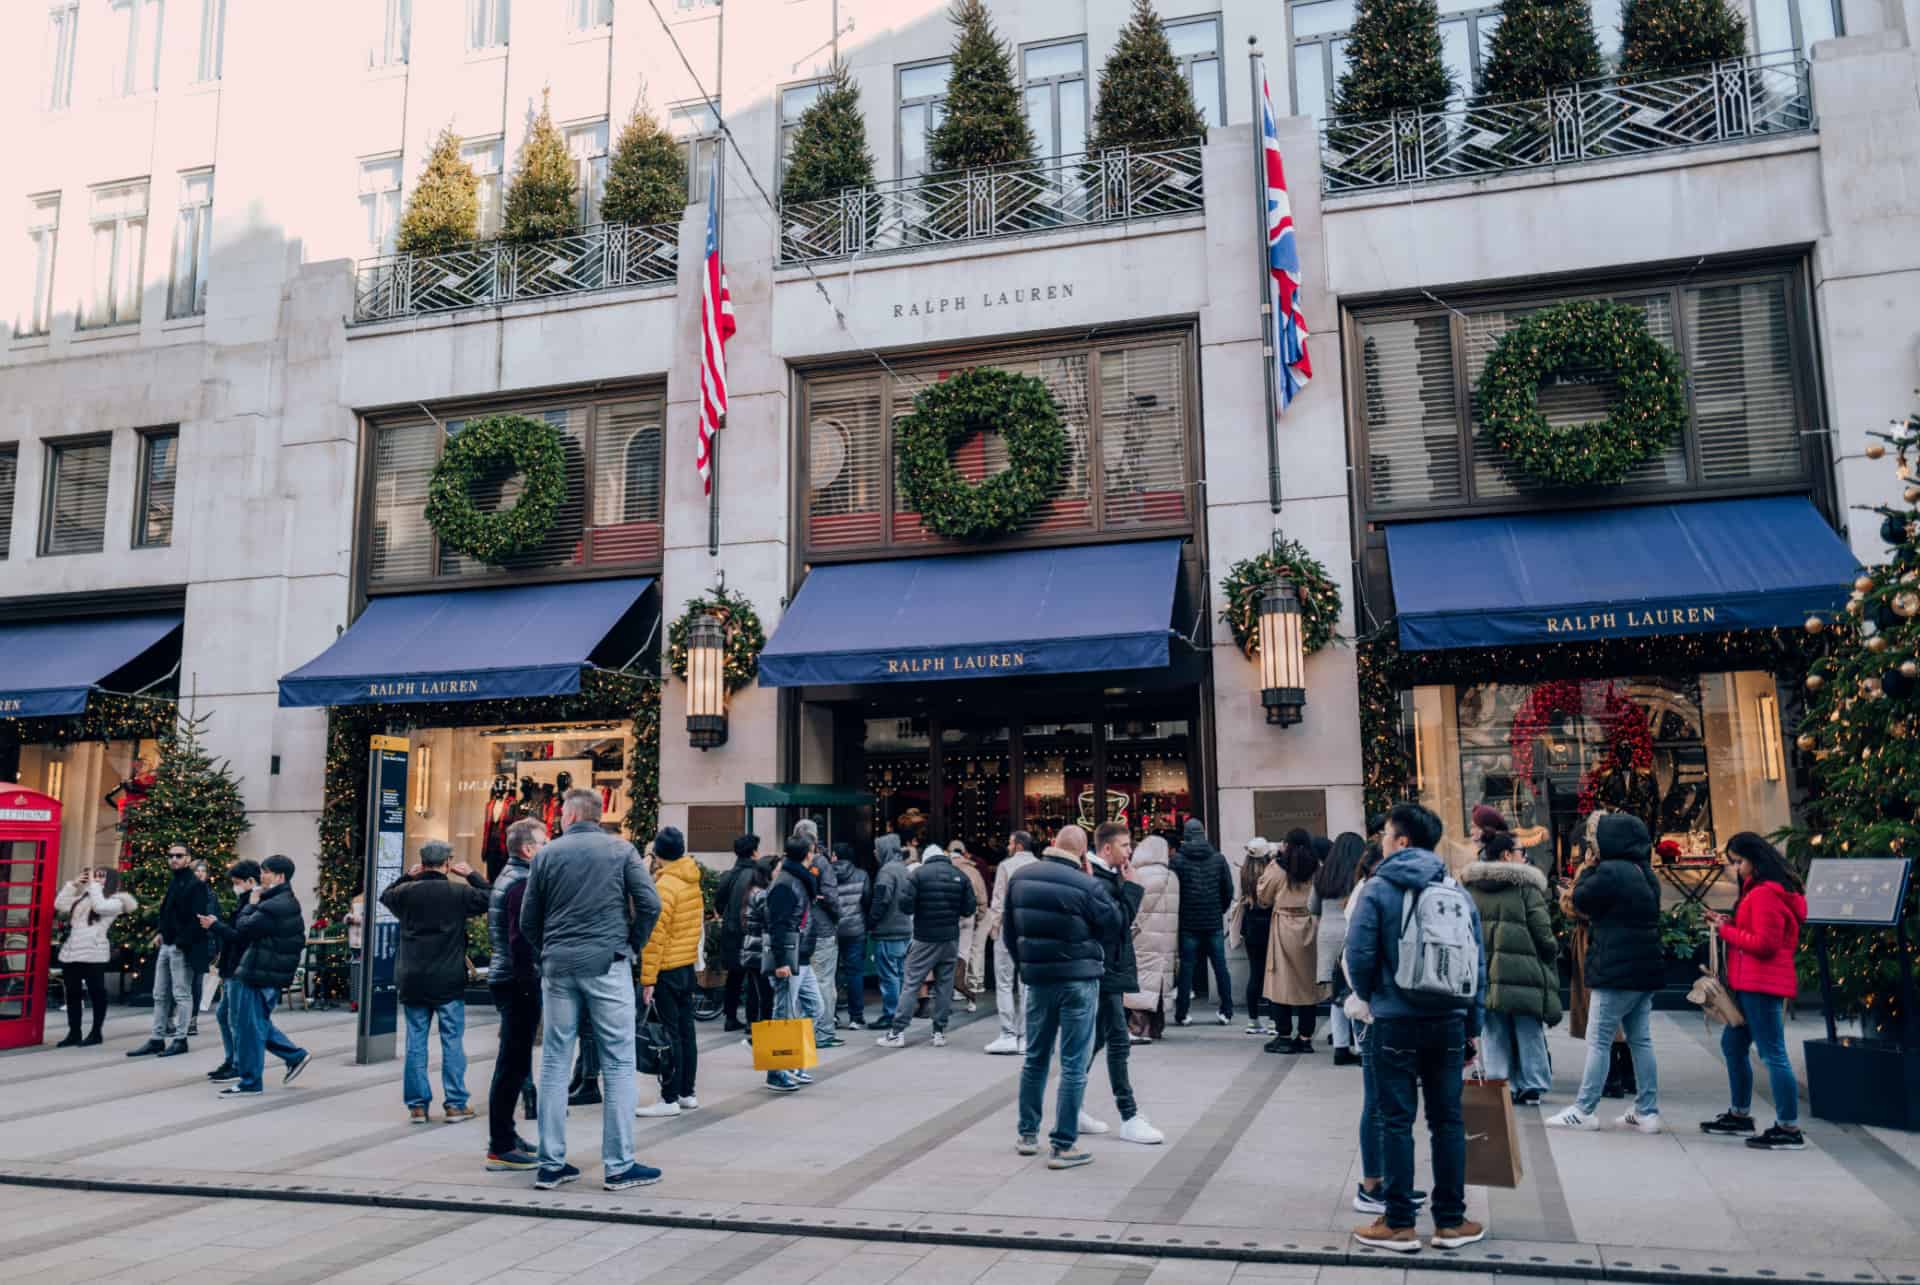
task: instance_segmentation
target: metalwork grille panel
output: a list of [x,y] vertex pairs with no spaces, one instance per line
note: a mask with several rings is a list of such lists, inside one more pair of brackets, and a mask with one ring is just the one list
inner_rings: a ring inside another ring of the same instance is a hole
[[433,254],[403,254],[361,261],[356,274],[355,322],[368,322],[617,287],[672,283],[677,277],[678,225],[600,224],[547,240],[519,245],[498,242],[480,243]]

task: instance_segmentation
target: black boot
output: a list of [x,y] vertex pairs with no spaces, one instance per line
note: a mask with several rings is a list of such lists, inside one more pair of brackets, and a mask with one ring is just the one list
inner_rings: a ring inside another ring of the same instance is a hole
[[1623,1044],[1617,1041],[1610,1045],[1608,1074],[1603,1090],[1603,1095],[1610,1098],[1624,1098],[1637,1094],[1637,1083],[1629,1049]]
[[136,1057],[159,1054],[167,1047],[166,1042],[159,1039],[149,1039],[141,1045],[128,1051],[126,1057]]
[[96,1046],[103,1043],[102,1030],[98,1027],[96,1027],[80,1042],[83,1047],[88,1046]]
[[157,1056],[166,1057],[182,1055],[189,1053],[189,1046],[186,1039],[182,1038],[169,1042]]
[[62,1048],[79,1046],[81,1042],[81,1033],[78,1025],[73,1025],[66,1037],[59,1041],[55,1047]]

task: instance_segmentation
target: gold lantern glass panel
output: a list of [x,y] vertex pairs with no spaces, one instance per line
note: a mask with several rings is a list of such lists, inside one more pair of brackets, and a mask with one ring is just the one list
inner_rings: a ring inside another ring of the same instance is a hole
[[1268,724],[1288,726],[1302,722],[1306,700],[1305,675],[1304,615],[1296,586],[1284,577],[1268,583],[1261,600],[1259,623],[1259,662],[1261,670],[1262,703]]
[[727,739],[725,664],[726,641],[724,624],[719,617],[709,613],[690,621],[687,636],[687,723],[690,745],[703,750],[724,745]]

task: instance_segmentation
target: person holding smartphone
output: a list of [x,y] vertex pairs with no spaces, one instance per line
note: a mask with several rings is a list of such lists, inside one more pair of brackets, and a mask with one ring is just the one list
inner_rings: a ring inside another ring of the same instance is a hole
[[[104,977],[111,953],[109,934],[114,918],[138,907],[133,894],[119,890],[119,871],[104,867],[82,870],[76,878],[67,882],[56,896],[55,913],[70,917],[69,933],[59,952],[64,981],[69,1032],[56,1047],[101,1045],[107,998]],[[88,1035],[81,1037],[82,989],[91,1001],[92,1021]]]

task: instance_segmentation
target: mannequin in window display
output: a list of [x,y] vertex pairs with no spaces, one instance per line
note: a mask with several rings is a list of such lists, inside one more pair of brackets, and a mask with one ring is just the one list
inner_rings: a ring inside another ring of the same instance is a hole
[[130,869],[132,856],[131,841],[128,837],[131,814],[146,802],[155,781],[154,768],[137,755],[131,763],[128,777],[119,782],[103,798],[104,803],[115,808],[118,816],[117,828],[123,837],[119,863],[122,870]]
[[509,777],[497,775],[492,784],[484,813],[483,836],[483,863],[489,882],[496,880],[499,870],[506,862],[505,830],[518,816],[517,804],[511,793]]

